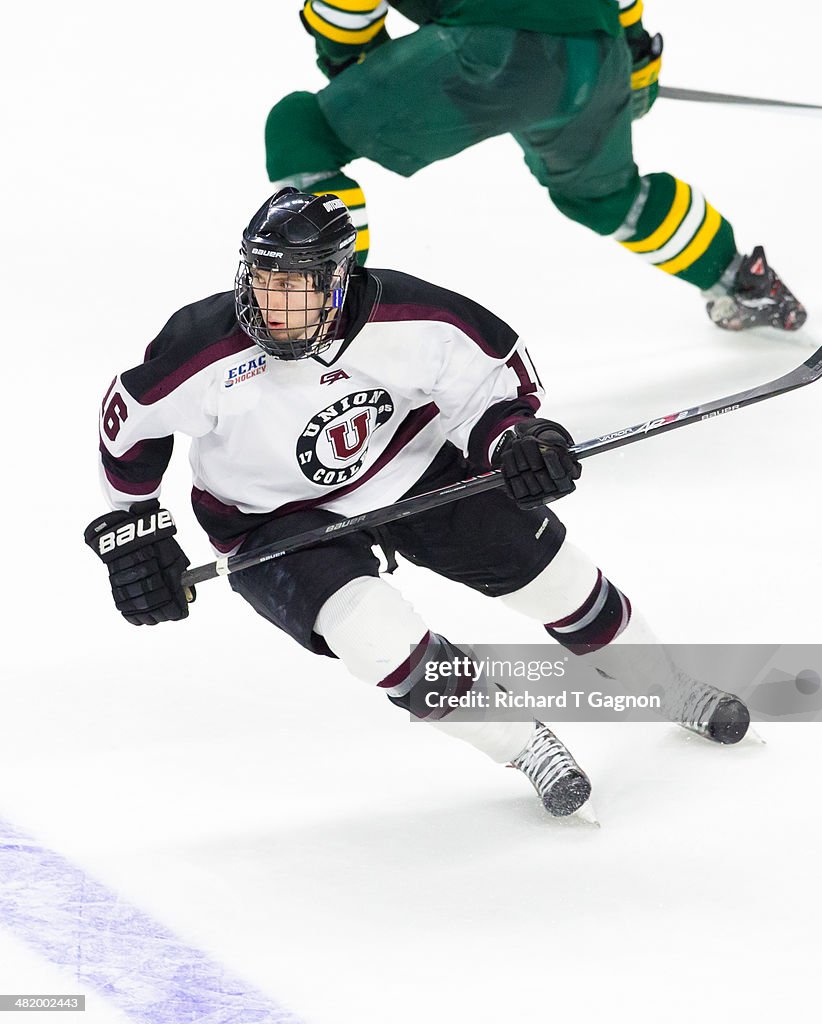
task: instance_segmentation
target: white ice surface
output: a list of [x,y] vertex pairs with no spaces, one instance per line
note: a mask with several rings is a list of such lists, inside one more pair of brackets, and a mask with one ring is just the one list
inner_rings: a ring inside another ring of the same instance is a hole
[[[424,727],[411,727],[390,704],[346,678],[338,664],[310,657],[253,614],[223,581],[204,585],[188,622],[136,631],[113,613],[102,569],[81,543],[82,527],[102,510],[95,471],[96,407],[113,373],[140,360],[145,345],[179,305],[231,286],[240,229],[267,194],[261,129],[270,104],[286,91],[322,85],[292,3],[144,2],[137,6],[47,1],[4,14],[2,252],[5,375],[0,414],[4,461],[0,814],[314,1024],[410,1024],[421,1020],[490,1022],[816,1019],[820,900],[819,726],[760,725],[768,745],[719,750],[667,727],[566,725],[560,731],[592,778],[601,828],[545,820],[525,780]],[[511,139],[494,140],[405,180],[362,161],[351,168],[368,193],[374,266],[393,266],[466,292],[507,318],[525,337],[550,393],[544,409],[582,439],[765,381],[795,366],[822,342],[818,190],[822,127],[817,119],[662,101],[635,132],[638,164],[692,181],[733,221],[741,249],[765,242],[770,259],[810,309],[808,328],[795,336],[722,334],[709,324],[696,292],[561,218],[525,169]],[[590,552],[669,642],[819,642],[821,383],[772,402],[589,460],[578,493],[558,507],[574,542]],[[647,25],[664,33],[666,83],[822,103],[817,51],[822,17],[811,0],[783,0],[782,5],[648,2]],[[404,564],[394,580],[439,632],[464,641],[538,641],[532,625],[487,600]],[[0,992],[63,985],[65,977],[0,928]],[[213,557],[190,512],[185,442],[179,444],[164,493],[194,564]],[[87,1024],[123,1019],[97,998]]]

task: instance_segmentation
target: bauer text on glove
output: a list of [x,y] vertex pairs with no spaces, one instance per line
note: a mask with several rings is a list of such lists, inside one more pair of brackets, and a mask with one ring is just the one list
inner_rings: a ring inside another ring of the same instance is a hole
[[194,590],[182,587],[181,575],[190,562],[175,539],[176,528],[171,513],[161,507],[156,499],[132,504],[129,512],[115,510],[93,521],[84,532],[85,541],[108,567],[114,604],[128,622],[138,625],[181,619],[188,616],[188,605],[196,596]]

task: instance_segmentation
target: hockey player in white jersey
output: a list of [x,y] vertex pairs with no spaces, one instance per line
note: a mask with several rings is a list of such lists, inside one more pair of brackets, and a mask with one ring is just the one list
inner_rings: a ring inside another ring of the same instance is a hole
[[[455,722],[430,705],[426,666],[464,654],[436,632],[394,586],[382,578],[371,547],[377,541],[413,562],[502,602],[539,623],[559,643],[614,678],[626,675],[648,687],[663,682],[660,656],[626,657],[636,644],[654,645],[654,637],[625,595],[583,553],[566,540],[564,526],[545,505],[573,491],[581,470],[567,429],[537,415],[543,390],[526,351],[511,328],[483,307],[460,295],[398,272],[359,268],[355,261],[355,231],[344,203],[332,195],[314,196],[286,187],[265,203],[245,230],[234,290],[206,298],[176,312],[148,348],[142,363],[116,377],[105,394],[100,413],[101,479],[112,510],[88,525],[84,539],[107,565],[116,606],[131,624],[150,624],[185,618],[192,598],[180,581],[188,561],[176,540],[173,519],[157,500],[176,431],[192,437],[193,508],[215,549],[223,554],[245,551],[498,467],[507,485],[381,527],[378,534],[350,533],[230,575],[231,586],[260,614],[315,654],[340,658],[353,675],[383,692],[392,702],[527,774],[551,815],[569,814],[582,805],[590,793],[589,780],[551,730],[539,722]],[[736,743],[746,732],[749,713],[738,697],[689,680],[668,686],[668,717],[718,743]],[[471,679],[442,676],[438,685],[446,697],[467,692]]]

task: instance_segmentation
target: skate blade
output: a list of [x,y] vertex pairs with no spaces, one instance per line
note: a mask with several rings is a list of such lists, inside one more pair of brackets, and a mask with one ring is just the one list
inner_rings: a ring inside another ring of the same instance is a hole
[[569,817],[575,819],[583,824],[598,828],[602,828],[596,812],[591,798]]
[[751,724],[749,724],[745,734],[737,743],[727,744],[722,744],[696,731],[677,723],[678,727],[677,732],[671,734],[674,736],[679,736],[687,742],[697,739],[702,740],[714,746],[730,747],[737,746],[743,746],[749,744],[767,746],[767,742]]

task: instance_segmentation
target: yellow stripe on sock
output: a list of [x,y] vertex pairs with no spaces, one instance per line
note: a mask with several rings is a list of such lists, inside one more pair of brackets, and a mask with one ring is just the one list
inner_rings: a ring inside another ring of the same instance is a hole
[[691,266],[705,253],[716,236],[721,226],[722,217],[713,207],[706,203],[706,215],[700,228],[689,245],[677,256],[663,264],[658,264],[658,268],[670,274],[677,274]]
[[363,228],[358,231],[355,247],[355,251],[359,252],[370,248],[370,233],[368,228]]
[[355,45],[367,43],[375,37],[383,27],[386,19],[382,17],[365,29],[359,30],[345,30],[332,25],[317,15],[309,3],[307,3],[303,12],[306,21],[313,29],[326,38],[339,43]]
[[329,194],[337,196],[349,209],[359,208],[365,206],[365,199],[363,191],[358,187],[353,189],[339,189],[321,192],[314,192],[313,194],[318,195]]
[[689,208],[691,197],[691,189],[689,185],[675,178],[676,184],[675,193],[672,205],[666,217],[656,230],[650,235],[643,239],[632,242],[620,242],[626,249],[635,253],[646,253],[659,249],[671,239],[683,221]]
[[634,24],[640,20],[643,14],[644,8],[643,0],[637,0],[637,3],[626,10],[620,12],[619,19],[623,27],[628,27]]
[[329,0],[330,5],[343,11],[355,13],[373,13],[379,6],[381,0]]

